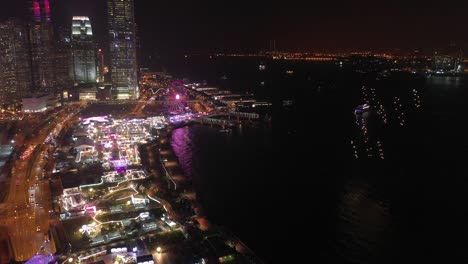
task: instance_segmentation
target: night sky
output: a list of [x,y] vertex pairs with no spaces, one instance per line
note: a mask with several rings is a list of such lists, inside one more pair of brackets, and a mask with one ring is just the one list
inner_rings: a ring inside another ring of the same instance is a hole
[[[241,0],[233,1],[167,1],[135,0],[136,10],[136,19],[140,29],[143,53],[147,55],[155,52],[159,53],[201,51],[252,51],[268,48],[270,39],[276,39],[278,49],[312,51],[316,50],[361,49],[388,50],[421,48],[425,49],[440,48],[455,42],[460,47],[468,47],[468,22],[466,15],[468,8],[468,1],[451,2],[421,1],[367,1],[305,1],[291,0],[274,3],[270,1]],[[62,23],[73,15],[87,15],[91,17],[94,29],[99,37],[99,42],[105,43],[105,0],[55,0],[55,23]],[[0,18],[21,15],[21,0],[1,0],[4,8],[0,8]]]

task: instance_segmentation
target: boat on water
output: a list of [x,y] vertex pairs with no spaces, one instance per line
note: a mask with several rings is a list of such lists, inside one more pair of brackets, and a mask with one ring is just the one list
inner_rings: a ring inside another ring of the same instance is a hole
[[357,114],[361,114],[370,110],[370,106],[368,104],[364,104],[362,105],[358,105],[355,109],[354,113]]
[[230,133],[231,131],[231,129],[220,129],[219,132],[224,133]]

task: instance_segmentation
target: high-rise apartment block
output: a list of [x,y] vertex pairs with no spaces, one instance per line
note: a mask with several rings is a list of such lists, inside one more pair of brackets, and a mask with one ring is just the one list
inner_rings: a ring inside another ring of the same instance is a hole
[[11,103],[21,101],[21,98],[30,94],[32,87],[32,80],[30,62],[28,39],[26,25],[16,20],[11,20],[0,23],[0,103]]

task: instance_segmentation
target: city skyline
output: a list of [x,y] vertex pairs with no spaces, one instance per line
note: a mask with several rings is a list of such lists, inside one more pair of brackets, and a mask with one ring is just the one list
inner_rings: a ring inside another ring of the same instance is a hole
[[76,99],[79,95],[85,98],[96,98],[98,83],[103,83],[105,79],[104,69],[110,69],[110,78],[115,99],[133,99],[138,98],[137,61],[137,41],[135,29],[133,0],[117,1],[109,0],[102,16],[108,13],[106,30],[108,38],[106,45],[109,51],[108,56],[109,68],[104,59],[104,48],[99,48],[95,38],[96,34],[93,29],[92,20],[87,16],[73,15],[70,20],[62,23],[53,23],[56,14],[60,14],[58,9],[53,8],[53,1],[45,0],[27,1],[24,19],[8,19],[0,22],[3,34],[0,44],[2,48],[2,72],[0,78],[3,94],[0,101],[4,103],[18,103],[20,99],[27,97],[41,97],[32,111],[46,109],[42,106],[48,98],[43,95],[52,95],[60,97],[64,100],[72,99],[74,93]]
[[[369,1],[347,3],[343,1],[336,4],[318,3],[313,5],[294,1],[282,6],[264,1],[257,1],[253,3],[243,1],[221,7],[212,0],[197,4],[186,3],[178,4],[165,2],[155,3],[144,1],[135,1],[136,22],[145,34],[141,35],[145,57],[154,52],[179,51],[255,50],[268,49],[270,40],[276,40],[278,49],[311,51],[318,50],[347,50],[368,49],[391,50],[431,49],[443,48],[450,43],[456,43],[460,46],[467,47],[468,39],[463,33],[463,8],[467,7],[466,2],[455,5],[440,5],[419,1],[406,4],[402,1],[394,1],[382,8]],[[52,18],[58,22],[69,19],[74,15],[86,15],[102,27],[100,22],[105,6],[105,1],[84,1],[67,0],[63,1],[51,1],[51,6],[61,11]],[[11,16],[21,16],[21,1],[5,3],[12,12],[1,12],[0,18]],[[99,33],[106,30],[94,26]]]

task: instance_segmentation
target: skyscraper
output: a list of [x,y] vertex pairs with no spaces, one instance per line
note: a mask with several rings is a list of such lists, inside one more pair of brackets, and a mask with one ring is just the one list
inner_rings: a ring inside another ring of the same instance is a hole
[[20,22],[15,20],[10,20],[0,24],[0,103],[11,103],[20,101],[22,97],[26,96],[31,92],[32,84],[30,61],[28,49],[28,40],[26,26]]
[[30,2],[31,13],[29,27],[30,49],[32,64],[32,70],[33,82],[36,91],[47,92],[54,92],[54,70],[53,63],[54,59],[53,34],[53,28],[51,20],[51,16],[49,0],[34,0]]
[[55,53],[54,62],[55,80],[57,88],[61,90],[66,89],[71,87],[73,83],[73,75],[71,43],[71,26],[60,26],[56,29],[55,40]]
[[134,98],[138,98],[136,50],[134,11],[134,0],[107,0],[108,16],[108,25],[110,45],[111,76],[113,85],[117,90],[118,98],[124,99],[127,97]]
[[99,49],[98,52],[98,59],[97,76],[98,82],[102,82],[101,83],[105,81],[105,75],[104,70],[105,66],[104,59],[104,55],[102,49]]
[[137,74],[138,80],[140,79],[141,75],[140,69],[141,67],[141,44],[140,33],[139,29],[138,24],[135,23],[135,33],[136,51],[136,56]]
[[96,83],[96,46],[93,38],[93,34],[90,19],[84,16],[74,16],[72,20],[72,32],[71,36],[72,46],[73,70],[73,76],[75,84],[92,83]]

